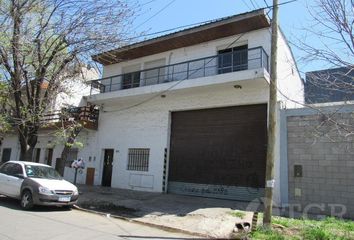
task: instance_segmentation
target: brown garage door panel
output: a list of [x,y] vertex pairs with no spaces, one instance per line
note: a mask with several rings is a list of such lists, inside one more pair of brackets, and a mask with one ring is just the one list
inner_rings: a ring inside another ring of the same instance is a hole
[[265,105],[255,105],[210,109],[192,111],[176,112],[172,113],[171,142],[171,146],[169,172],[169,181],[221,185],[253,187],[264,187],[265,176],[267,116],[267,106]]

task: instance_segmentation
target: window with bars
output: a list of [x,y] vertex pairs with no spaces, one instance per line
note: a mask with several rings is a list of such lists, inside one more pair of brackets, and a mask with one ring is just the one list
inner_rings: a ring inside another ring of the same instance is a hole
[[128,153],[128,163],[127,170],[138,171],[148,171],[149,163],[149,159],[150,149],[146,148],[129,148]]

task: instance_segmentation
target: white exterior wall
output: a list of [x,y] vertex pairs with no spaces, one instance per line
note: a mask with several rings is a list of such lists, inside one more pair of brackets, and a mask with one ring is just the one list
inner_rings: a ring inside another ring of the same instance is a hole
[[278,67],[277,71],[278,75],[278,101],[282,101],[282,108],[296,108],[303,107],[304,99],[304,88],[302,80],[300,75],[297,69],[296,63],[286,39],[282,32],[279,29],[278,46],[278,55],[277,57]]
[[[83,171],[79,171],[77,175],[77,183],[82,184],[86,184],[86,172],[87,168],[95,168],[95,180],[94,185],[100,185],[99,176],[100,172],[99,159],[100,155],[97,146],[98,145],[97,140],[97,132],[92,130],[88,130],[84,129],[80,133],[77,139],[79,142],[83,143],[84,148],[79,148],[78,157],[83,159],[85,163],[85,168]],[[64,174],[64,178],[72,182],[74,181],[74,169],[66,167]],[[62,149],[63,148],[58,146],[59,154],[56,156],[60,157]]]
[[[125,102],[125,104],[115,104],[105,105],[100,113],[97,151],[101,153],[101,158],[100,167],[103,163],[103,153],[102,149],[114,149],[113,173],[112,180],[112,187],[134,189],[138,190],[162,192],[162,185],[164,154],[164,149],[169,148],[170,124],[170,111],[197,109],[241,105],[262,103],[266,103],[268,98],[268,90],[263,86],[256,82],[243,85],[241,90],[233,88],[233,84],[226,84],[224,85],[186,90],[166,94],[166,98],[159,97],[139,106],[124,110],[120,110],[131,106],[129,102]],[[149,171],[145,172],[127,171],[128,153],[128,148],[150,148]]]
[[[218,51],[227,47],[232,47],[241,45],[248,44],[248,48],[263,47],[269,56],[270,54],[270,38],[271,36],[268,29],[263,29],[254,31],[242,35],[237,35],[220,39],[215,40],[208,42],[183,48],[175,49],[170,51],[152,55],[140,58],[125,62],[104,66],[103,71],[103,77],[108,77],[116,75],[122,74],[122,68],[139,64],[143,70],[144,68],[144,63],[164,58],[166,59],[166,65],[178,63],[192,60],[216,55]],[[233,43],[236,39],[238,39],[233,45],[229,46],[232,42]],[[238,38],[241,36],[240,40]]]
[[[85,160],[86,167],[96,167],[96,161],[98,161],[96,146],[96,140],[97,138],[96,131],[93,131],[84,129],[79,135],[78,140],[84,144],[84,148],[80,149],[78,153],[78,158],[81,158]],[[40,131],[37,144],[36,144],[35,148],[40,148],[41,150],[39,162],[42,163],[46,163],[45,160],[46,149],[53,148],[52,166],[55,167],[56,159],[61,157],[61,155],[63,148],[63,144],[55,144],[56,140],[54,136],[52,136],[52,132],[44,131]],[[20,160],[20,146],[17,135],[12,134],[6,136],[2,142],[2,144],[0,147],[0,160],[1,158],[2,150],[5,148],[11,148],[11,160]],[[73,182],[74,178],[74,170],[70,168],[66,167],[64,175],[64,178],[68,180]],[[86,170],[82,171],[84,172],[78,174],[77,183],[85,184],[86,178]],[[98,179],[99,172],[97,170],[95,174],[95,179]],[[95,184],[99,184],[98,180]]]
[[18,139],[16,135],[8,134],[4,137],[4,138],[1,145],[0,146],[0,161],[1,161],[4,147],[5,148],[11,148],[11,154],[10,159],[14,160],[18,160],[19,159],[20,151],[20,145],[17,139]]
[[[112,187],[161,192],[162,186],[164,155],[164,149],[169,147],[170,112],[172,111],[230,106],[264,103],[268,102],[268,85],[265,77],[255,82],[257,73],[253,72],[247,81],[236,82],[244,87],[240,90],[232,88],[235,83],[231,81],[218,85],[199,87],[192,87],[194,82],[203,81],[204,78],[190,80],[182,83],[191,87],[180,90],[169,91],[166,98],[156,98],[141,105],[126,110],[120,111],[144,100],[144,98],[131,96],[108,101],[103,103],[103,108],[100,112],[98,139],[98,148],[101,154],[101,162],[99,167],[103,165],[103,149],[114,149]],[[140,70],[144,69],[145,63],[164,58],[166,65],[217,55],[218,50],[246,44],[250,48],[263,47],[270,56],[270,34],[268,29],[262,29],[244,34],[216,40],[188,47],[173,50],[121,63],[104,66],[103,71],[103,78],[121,74],[123,69],[130,66],[140,65]],[[127,171],[128,148],[150,148],[150,163],[148,172]],[[149,86],[149,91],[153,91],[161,86]],[[241,73],[233,73],[236,79]],[[222,74],[217,77],[222,78]]]
[[304,102],[304,92],[303,83],[300,75],[297,69],[296,63],[286,39],[279,28],[278,43],[278,51],[277,60],[278,66],[277,70],[278,78],[278,90],[277,95],[278,104],[277,113],[276,120],[277,118],[276,137],[276,147],[274,169],[275,188],[273,194],[273,199],[275,204],[280,206],[285,200],[281,197],[282,195],[280,191],[282,181],[288,181],[288,179],[282,179],[281,176],[286,176],[281,174],[281,164],[287,159],[281,158],[281,154],[280,143],[281,137],[280,119],[279,110],[282,108],[297,108],[301,107]]
[[96,79],[99,77],[98,72],[92,68],[89,70],[84,66],[81,71],[82,71],[81,75],[74,79],[66,80],[63,87],[65,90],[57,95],[52,107],[51,111],[63,109],[63,107],[74,106],[80,106],[85,105],[83,100],[83,96],[87,96],[90,95],[91,86],[88,81]]

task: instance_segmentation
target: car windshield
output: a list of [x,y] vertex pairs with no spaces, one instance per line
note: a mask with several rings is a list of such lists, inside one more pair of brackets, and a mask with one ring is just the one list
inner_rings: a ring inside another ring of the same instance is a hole
[[54,169],[50,167],[44,166],[29,165],[25,165],[26,175],[29,177],[35,178],[54,179],[61,180],[62,178],[58,172]]

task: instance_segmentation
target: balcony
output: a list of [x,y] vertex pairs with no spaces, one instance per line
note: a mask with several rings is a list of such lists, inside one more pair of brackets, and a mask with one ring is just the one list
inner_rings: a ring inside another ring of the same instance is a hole
[[226,52],[213,56],[193,60],[139,71],[109,77],[91,81],[91,96],[95,93],[104,93],[123,90],[127,89],[160,84],[164,83],[175,82],[223,74],[240,71],[263,68],[268,71],[269,67],[269,58],[263,47],[257,47],[248,49]]
[[43,116],[41,120],[42,129],[54,129],[63,127],[65,128],[73,125],[78,123],[86,129],[97,130],[98,125],[98,121],[99,111],[97,107],[92,105],[92,106],[77,107],[69,108],[64,108],[60,111],[56,111],[48,113]]

